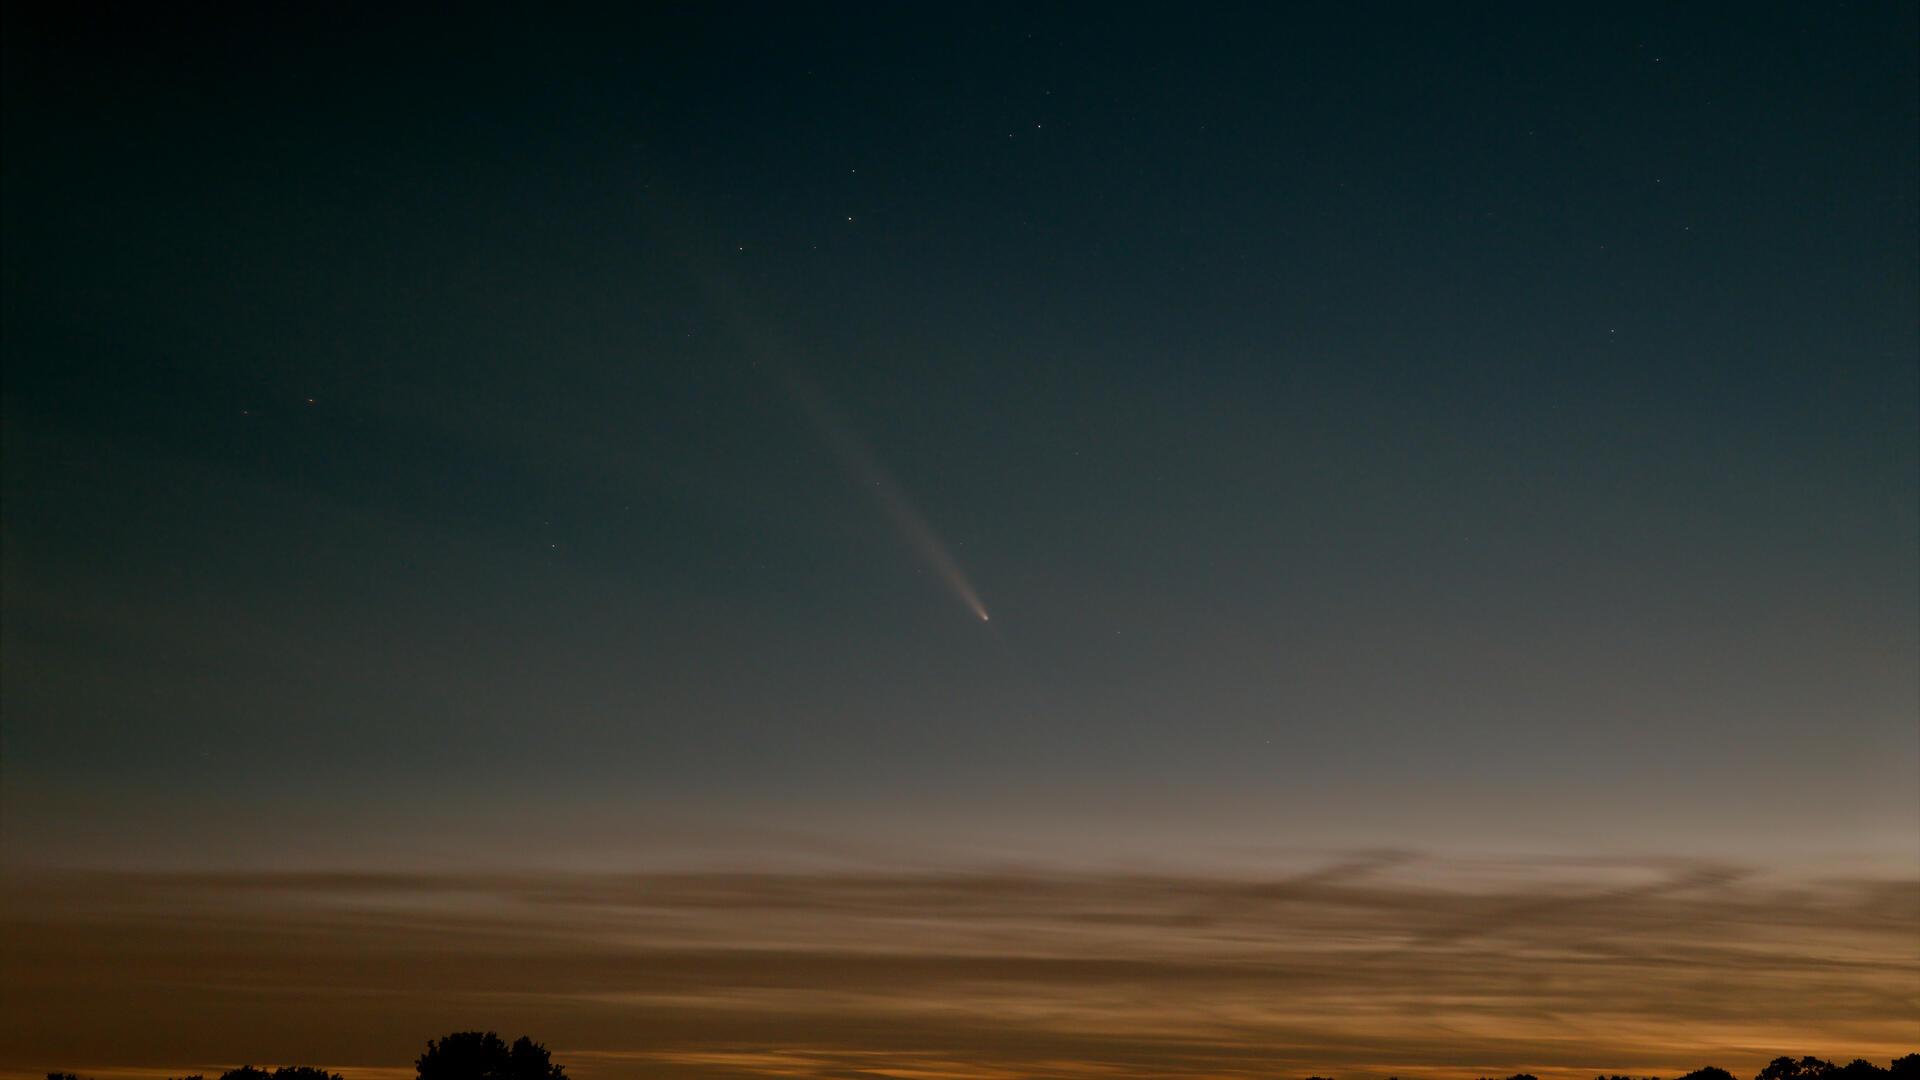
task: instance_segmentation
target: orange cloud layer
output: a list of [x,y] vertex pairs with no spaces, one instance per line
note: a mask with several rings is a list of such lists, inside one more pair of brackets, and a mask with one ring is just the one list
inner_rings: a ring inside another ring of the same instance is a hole
[[0,1070],[19,1077],[65,1067],[105,1077],[216,1069],[241,1062],[327,1064],[358,1080],[398,1077],[429,1035],[485,1026],[543,1039],[581,1080],[626,1077],[1041,1077],[1464,1076],[1522,1071],[1585,1080],[1599,1070],[1671,1074],[1712,1062],[1746,1074],[1778,1052],[1887,1058],[1920,1046],[1920,883],[1902,880],[1772,882],[1728,868],[1685,864],[1448,864],[1412,858],[1362,860],[1280,880],[1165,875],[933,874],[684,874],[541,876],[18,874],[7,888]]

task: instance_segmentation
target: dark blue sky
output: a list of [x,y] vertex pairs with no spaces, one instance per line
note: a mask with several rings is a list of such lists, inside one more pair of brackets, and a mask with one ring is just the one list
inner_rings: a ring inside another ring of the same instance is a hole
[[[6,785],[16,850],[59,859],[114,858],[125,846],[221,859],[244,817],[281,850],[354,848],[374,818],[403,833],[420,806],[510,814],[535,836],[603,835],[637,810],[840,830],[848,819],[1001,838],[1049,833],[1200,848],[1257,835],[1293,841],[1914,853],[1920,792],[1920,230],[1915,8],[1880,4],[1785,8],[1149,10],[692,9],[621,20],[133,11],[10,18],[4,79],[4,580]],[[787,388],[814,384],[975,585],[994,619],[973,620]]]

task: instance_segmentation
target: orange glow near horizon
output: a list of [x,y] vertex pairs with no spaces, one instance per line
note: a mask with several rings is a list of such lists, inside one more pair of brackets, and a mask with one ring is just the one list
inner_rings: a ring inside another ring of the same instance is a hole
[[205,1073],[245,1062],[324,1064],[353,1080],[399,1080],[426,1037],[475,1026],[534,1035],[578,1078],[888,1076],[904,1078],[1374,1076],[1453,1078],[1531,1072],[1547,1080],[1585,1080],[1598,1072],[1669,1075],[1714,1063],[1744,1077],[1777,1053],[1887,1059],[1916,1049],[1911,994],[1920,972],[1920,893],[1911,881],[1768,882],[1723,869],[1646,864],[1572,880],[1561,870],[1474,877],[1429,864],[1414,874],[1355,864],[1287,878],[993,873],[490,876],[343,874],[27,875],[9,887],[4,1080],[62,1068],[108,1080]]

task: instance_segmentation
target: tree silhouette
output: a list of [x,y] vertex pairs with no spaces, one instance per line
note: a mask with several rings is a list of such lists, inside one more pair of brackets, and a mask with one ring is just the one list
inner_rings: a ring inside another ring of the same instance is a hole
[[1706,1066],[1681,1076],[1678,1080],[1734,1080],[1733,1076],[1725,1070],[1711,1066]]
[[1789,1056],[1782,1056],[1774,1059],[1756,1075],[1755,1080],[1821,1080],[1836,1069],[1833,1063],[1807,1055],[1797,1061]]
[[546,1048],[523,1035],[509,1047],[495,1032],[468,1031],[449,1034],[437,1041],[429,1040],[427,1050],[415,1063],[419,1080],[566,1080],[563,1067],[552,1063]]
[[[270,1073],[262,1069],[249,1065],[225,1072],[218,1080],[343,1080],[340,1076],[322,1069],[305,1066],[283,1066]],[[186,1080],[198,1080],[198,1078],[186,1078]]]

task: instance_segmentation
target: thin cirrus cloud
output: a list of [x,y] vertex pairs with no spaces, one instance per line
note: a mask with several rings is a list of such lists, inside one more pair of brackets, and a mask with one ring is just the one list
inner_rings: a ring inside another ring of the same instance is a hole
[[[312,1061],[372,1080],[404,1065],[427,1036],[469,1026],[534,1033],[580,1078],[907,1075],[931,1077],[1268,1076],[1276,1071],[1413,1076],[1527,1070],[1548,1078],[1681,1071],[1711,1061],[1740,1073],[1781,1052],[1887,1057],[1912,1050],[1920,971],[1920,884],[1905,880],[1776,880],[1731,867],[1671,861],[1463,863],[1412,857],[1353,860],[1289,878],[1117,873],[684,873],[561,877],[367,874],[24,874],[8,888],[3,1076],[31,1076],[53,1063],[111,1078],[162,1066],[192,1072],[244,1061]],[[112,1044],[95,1042],[103,1016],[116,1017]]]

